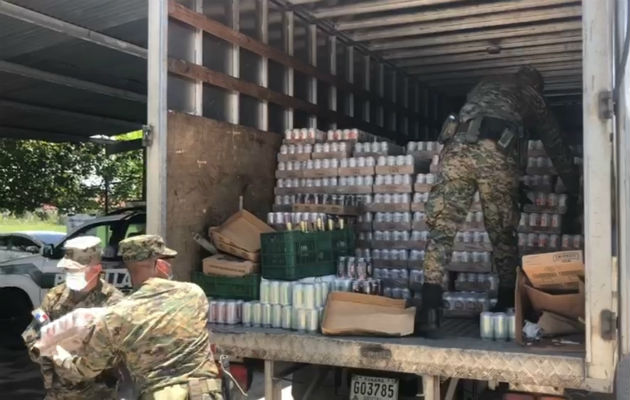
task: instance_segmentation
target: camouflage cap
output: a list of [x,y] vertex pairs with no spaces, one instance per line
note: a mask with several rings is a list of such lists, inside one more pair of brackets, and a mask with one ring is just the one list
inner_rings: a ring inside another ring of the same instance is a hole
[[138,235],[122,240],[119,244],[118,254],[123,257],[123,261],[128,262],[141,261],[156,257],[159,258],[166,258],[175,257],[178,253],[175,251],[166,247],[164,241],[160,235]]
[[66,241],[64,245],[65,251],[64,257],[58,262],[57,267],[69,270],[77,270],[82,269],[89,265],[98,264],[101,260],[102,251],[100,238],[93,236],[82,236]]

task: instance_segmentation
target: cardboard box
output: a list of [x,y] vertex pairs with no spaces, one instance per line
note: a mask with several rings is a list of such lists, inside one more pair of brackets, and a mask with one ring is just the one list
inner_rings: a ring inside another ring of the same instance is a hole
[[374,185],[374,193],[413,193],[413,184],[392,184],[390,185]]
[[425,193],[430,192],[434,185],[432,184],[425,184],[415,183],[414,186],[414,191],[420,193]]
[[411,203],[411,211],[425,212],[425,203],[417,203],[413,202],[415,203]]
[[258,261],[260,257],[260,249],[261,245],[260,238],[260,233],[274,232],[275,230],[252,214],[245,210],[241,210],[234,214],[219,227],[210,227],[209,234],[218,250],[252,261]]
[[418,170],[415,165],[393,166],[384,166],[376,166],[375,171],[377,175],[400,174],[414,174]]
[[[547,324],[549,330],[549,323],[567,314],[583,314],[583,311],[576,311],[575,304],[581,304],[584,308],[584,303],[583,288],[581,291],[581,298],[575,294],[562,294],[549,297],[541,296],[539,291],[533,292],[527,289],[527,285],[532,288],[528,279],[520,267],[517,271],[517,277],[515,297],[515,323],[516,325],[515,338],[516,343],[523,345],[527,344],[521,330],[525,321]],[[555,346],[546,339],[536,344],[536,347],[543,347],[550,350],[567,351],[583,351],[585,347],[581,344],[577,345],[571,345]],[[537,304],[536,308],[540,309],[545,308],[552,308],[561,313],[545,310],[555,315],[548,316],[550,321],[544,320],[540,322],[541,311],[537,311],[533,305],[533,302]],[[583,336],[571,337],[571,339],[577,341],[584,340]],[[574,296],[571,301],[579,303],[569,303],[569,297],[555,297],[558,296]],[[569,318],[575,323],[579,321],[575,319]],[[563,305],[567,308],[561,309]]]
[[315,178],[332,177],[336,177],[338,174],[338,168],[321,168],[319,169],[306,169],[301,171],[304,178]]
[[523,283],[523,287],[528,298],[531,306],[534,311],[539,312],[548,311],[576,320],[585,316],[585,301],[584,284],[580,281],[579,290],[573,293],[550,293],[532,287],[527,281]]
[[307,161],[312,158],[311,157],[311,153],[297,153],[293,154],[278,154],[278,161],[280,162],[295,161]]
[[245,260],[224,254],[217,254],[206,258],[202,262],[202,269],[204,274],[231,277],[242,277],[259,271],[259,264],[249,260]]
[[346,158],[350,157],[352,151],[351,147],[350,149],[349,147],[347,151],[327,152],[317,152],[319,153],[313,152],[312,155],[312,159],[339,159]]
[[375,175],[375,166],[367,166],[365,167],[349,167],[339,168],[338,171],[339,176],[360,176]]
[[392,204],[376,203],[371,203],[364,206],[365,211],[370,212],[410,212],[410,203],[396,203]]
[[411,222],[373,222],[373,229],[376,231],[407,231],[411,229]]
[[371,194],[373,191],[373,186],[371,185],[363,185],[361,186],[338,186],[334,187],[336,195],[337,194]]
[[522,259],[523,269],[526,276],[533,287],[547,291],[552,290],[577,290],[580,282],[584,277],[584,273],[583,252],[579,251],[565,251],[524,256]]
[[413,334],[416,311],[415,307],[405,308],[405,301],[376,296],[344,292],[333,292],[329,294],[324,314],[322,325],[322,334],[327,335],[356,335],[405,336]]
[[302,178],[303,176],[303,171],[301,170],[276,170],[275,174],[276,178],[280,179],[285,178]]
[[492,272],[492,263],[452,263],[452,262],[445,266],[446,271],[459,272],[467,272],[484,273],[488,273]]

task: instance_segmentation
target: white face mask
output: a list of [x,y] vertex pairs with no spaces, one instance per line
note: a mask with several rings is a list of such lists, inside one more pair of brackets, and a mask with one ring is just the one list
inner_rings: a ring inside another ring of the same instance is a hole
[[84,289],[88,285],[88,281],[86,280],[84,271],[80,271],[78,272],[66,272],[65,277],[65,282],[67,287],[71,290],[76,291],[80,291]]

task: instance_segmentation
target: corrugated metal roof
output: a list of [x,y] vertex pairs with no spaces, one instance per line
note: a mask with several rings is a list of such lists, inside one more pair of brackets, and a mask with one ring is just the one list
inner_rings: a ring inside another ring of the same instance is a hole
[[[0,136],[24,138],[42,138],[51,140],[84,139],[97,134],[111,135],[140,128],[146,119],[146,104],[142,101],[132,101],[25,77],[12,73],[0,72]],[[6,16],[0,15],[0,60],[46,72],[124,90],[146,96],[146,60],[125,54]],[[37,0],[10,0],[11,4],[18,5],[143,47],[147,46],[147,0],[83,0],[79,2],[68,0],[41,1]]]
[[581,41],[581,2],[576,0],[523,0],[501,1],[427,0],[393,0],[385,2],[374,0],[320,0],[301,6],[314,18],[331,22],[336,29],[428,85],[451,95],[463,95],[480,78],[489,75],[514,72],[520,65],[529,64],[540,69],[547,82],[556,86],[552,94],[579,97],[581,85]]

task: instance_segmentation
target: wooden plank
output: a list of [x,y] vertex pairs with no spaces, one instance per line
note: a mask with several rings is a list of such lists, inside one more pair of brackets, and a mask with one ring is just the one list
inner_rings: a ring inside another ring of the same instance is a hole
[[226,90],[236,91],[242,94],[261,100],[265,100],[272,103],[277,104],[285,108],[298,109],[310,114],[316,115],[330,119],[335,119],[339,122],[370,132],[392,138],[397,136],[396,132],[385,130],[372,124],[364,122],[357,118],[348,117],[342,113],[326,109],[320,106],[301,99],[276,92],[268,88],[262,87],[256,84],[232,77],[226,74],[198,65],[182,60],[168,59],[168,70],[172,73],[193,80],[200,80],[208,84],[222,88]]
[[582,52],[566,52],[566,53],[535,57],[527,56],[512,57],[498,60],[490,60],[475,62],[460,63],[416,68],[410,69],[410,73],[423,74],[469,70],[477,70],[483,68],[491,68],[517,66],[528,64],[536,67],[541,64],[552,63],[575,61],[580,61],[582,58]]
[[377,28],[388,26],[431,21],[433,23],[438,23],[437,21],[454,18],[459,20],[463,16],[469,17],[471,16],[489,14],[498,14],[506,12],[552,6],[572,4],[579,4],[579,1],[573,0],[527,0],[529,1],[506,2],[478,4],[470,4],[457,7],[452,7],[441,9],[415,12],[407,12],[402,14],[388,15],[362,19],[356,19],[349,21],[342,21],[335,24],[335,28],[340,31],[356,30],[361,29]]
[[361,32],[351,35],[352,39],[360,42],[381,39],[448,32],[491,27],[553,20],[553,19],[581,17],[581,6],[569,6],[538,10],[519,11],[490,16],[484,16],[464,17],[451,21],[447,21],[437,24],[430,22],[405,26],[398,28],[392,28],[373,30],[366,32]]
[[326,8],[321,8],[317,9],[312,13],[314,17],[319,19],[335,17],[347,15],[354,15],[377,12],[402,9],[425,6],[433,6],[441,4],[455,3],[461,0],[391,0],[387,1],[377,0],[372,1],[356,2],[350,4]]
[[488,47],[492,46],[496,46],[500,47],[502,51],[509,49],[520,48],[526,49],[533,46],[549,45],[554,44],[580,42],[582,41],[582,34],[581,30],[571,30],[563,32],[558,32],[551,34],[520,36],[512,38],[482,40],[463,43],[449,44],[423,47],[406,50],[385,51],[382,55],[384,59],[391,60],[420,57],[440,56],[452,54],[461,54],[487,51]]
[[[520,66],[512,66],[503,68],[489,68],[466,71],[460,71],[441,73],[419,74],[417,76],[421,81],[432,82],[439,80],[455,79],[460,78],[479,78],[492,75],[513,73],[517,71]],[[582,73],[581,67],[582,65],[581,61],[575,61],[571,62],[567,62],[551,63],[537,66],[537,69],[542,73],[545,78],[550,77],[567,76],[580,77]]]
[[[559,54],[569,52],[582,51],[581,41],[579,42],[558,44],[543,46],[536,46],[503,50],[497,54],[490,54],[486,51],[464,54],[441,56],[416,58],[398,62],[396,62],[396,65],[403,68],[417,66],[431,65],[440,64],[459,63],[482,60],[498,60],[510,57],[523,56],[521,57]],[[534,57],[531,61],[535,61]]]
[[[234,30],[227,26],[194,11],[172,0],[169,0],[169,13],[170,17],[188,25],[202,30],[231,44],[248,50],[260,56],[265,57],[297,71],[332,85],[336,86],[340,89],[352,92],[357,96],[366,97],[377,102],[383,102],[386,107],[397,108],[398,106],[370,92],[366,92],[361,86],[344,80],[338,77],[323,71],[312,65],[282,51]],[[411,114],[412,110],[400,110]]]
[[205,234],[210,226],[219,225],[239,208],[239,196],[243,196],[243,204],[245,208],[264,220],[273,202],[273,189],[275,181],[276,156],[282,140],[282,135],[265,132],[255,129],[176,112],[168,112],[168,148],[166,185],[168,198],[165,210],[167,215],[167,243],[180,253],[173,261],[173,269],[177,279],[189,281],[191,271],[198,270],[205,252],[192,240],[191,233]]
[[398,38],[394,40],[386,40],[370,43],[367,47],[373,51],[387,51],[395,49],[414,47],[421,47],[441,45],[446,45],[484,40],[500,40],[513,37],[519,37],[540,34],[557,33],[570,30],[581,30],[582,25],[580,20],[576,19],[571,21],[533,24],[522,26],[505,28],[481,29],[474,31],[463,33],[445,34],[437,36],[404,39]]

